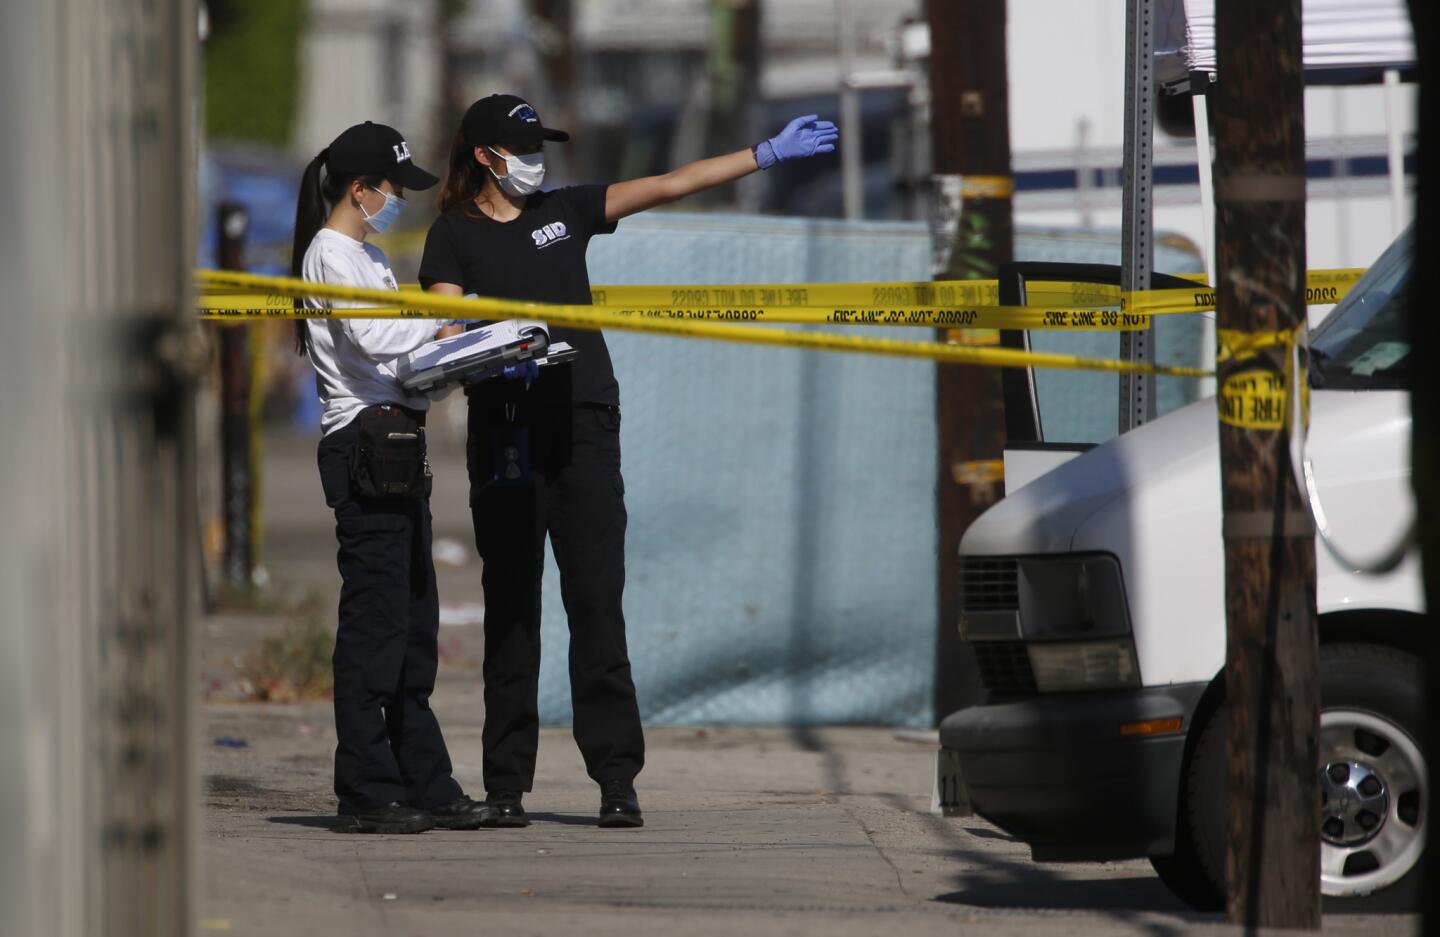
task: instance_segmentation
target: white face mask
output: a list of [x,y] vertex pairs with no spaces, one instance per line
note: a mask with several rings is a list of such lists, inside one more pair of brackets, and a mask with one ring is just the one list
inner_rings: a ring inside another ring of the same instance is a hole
[[503,191],[513,196],[521,197],[529,195],[538,190],[545,176],[545,162],[543,152],[519,156],[505,156],[497,152],[492,148],[488,148],[494,156],[504,160],[507,166],[507,175],[501,176],[491,167],[491,171]]

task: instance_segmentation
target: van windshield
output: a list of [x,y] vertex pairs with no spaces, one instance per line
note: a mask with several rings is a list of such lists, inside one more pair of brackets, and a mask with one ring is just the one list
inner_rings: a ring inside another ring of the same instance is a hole
[[1411,352],[1407,316],[1413,249],[1413,228],[1400,236],[1381,256],[1310,337],[1310,379],[1314,388],[1356,390],[1405,390]]

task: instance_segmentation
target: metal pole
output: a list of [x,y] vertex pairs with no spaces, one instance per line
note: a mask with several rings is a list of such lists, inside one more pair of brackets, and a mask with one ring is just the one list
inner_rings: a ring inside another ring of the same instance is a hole
[[[1125,125],[1123,168],[1121,291],[1149,290],[1153,261],[1153,135],[1155,86],[1153,76],[1154,21],[1152,0],[1128,0],[1127,15]],[[1154,375],[1120,375],[1119,432],[1126,432],[1156,417]],[[1153,330],[1121,333],[1120,352],[1122,359],[1150,363],[1154,360]]]
[[[222,481],[223,515],[225,535],[224,571],[229,585],[235,589],[247,589],[251,586],[255,565],[255,546],[253,539],[254,478],[252,473],[250,328],[240,326],[220,328]],[[249,221],[247,209],[239,203],[225,202],[217,208],[220,269],[244,270],[244,247]]]
[[1350,210],[1352,194],[1350,156],[1351,148],[1348,137],[1348,123],[1344,89],[1335,89],[1331,92],[1333,128],[1336,149],[1334,159],[1335,167],[1333,179],[1334,201],[1336,208],[1335,229],[1339,238],[1338,253],[1339,266],[1351,266],[1352,219]]
[[1218,274],[1216,288],[1220,394],[1218,398],[1227,629],[1225,679],[1228,917],[1247,928],[1320,927],[1320,828],[1315,807],[1322,802],[1318,774],[1319,680],[1314,529],[1292,465],[1291,436],[1305,419],[1301,354],[1306,338],[1305,271],[1305,180],[1301,0],[1220,0],[1217,11],[1216,165]]
[[1089,229],[1093,224],[1093,211],[1092,207],[1094,184],[1094,168],[1091,164],[1090,149],[1090,138],[1091,124],[1088,118],[1082,117],[1076,121],[1076,144],[1074,161],[1076,169],[1076,199],[1077,223],[1083,229]]
[[1191,94],[1196,140],[1196,152],[1202,222],[1202,255],[1207,279],[1213,286],[1215,273],[1214,200],[1213,165],[1207,102],[1205,94]]
[[840,127],[841,139],[846,142],[841,147],[842,193],[844,216],[848,219],[861,219],[864,215],[862,168],[862,138],[859,99],[859,91],[854,82],[855,69],[854,62],[856,38],[852,0],[836,0],[838,38],[840,113]]
[[[1208,113],[1207,94],[1196,93],[1192,85],[1191,101],[1195,127],[1196,151],[1202,221],[1202,254],[1208,282],[1213,285],[1215,281],[1215,245],[1213,163]],[[1213,313],[1204,313],[1202,317],[1202,339],[1201,354],[1203,367],[1213,369],[1215,362],[1215,323]],[[1199,385],[1199,395],[1203,398],[1214,394],[1216,385],[1213,378],[1202,378]],[[1208,77],[1202,76],[1199,80],[1208,83]]]
[[1400,113],[1400,74],[1394,69],[1384,72],[1384,90],[1386,106],[1387,159],[1392,227],[1392,235],[1398,237],[1406,225],[1404,151],[1403,134]]

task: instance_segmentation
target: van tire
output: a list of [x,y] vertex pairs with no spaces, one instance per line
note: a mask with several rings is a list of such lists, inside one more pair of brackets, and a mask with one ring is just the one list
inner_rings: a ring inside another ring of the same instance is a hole
[[[1184,776],[1175,854],[1155,866],[1163,881],[1196,910],[1216,910],[1224,905],[1226,851],[1225,791],[1227,786],[1225,725],[1223,704],[1200,726]],[[1423,707],[1421,692],[1421,663],[1414,655],[1381,645],[1347,643],[1323,645],[1320,649],[1321,712],[1356,711],[1380,718],[1419,745]],[[1414,911],[1418,903],[1419,862],[1400,879],[1384,889],[1365,896],[1324,897],[1324,910],[1349,912]]]
[[1182,826],[1177,832],[1177,847],[1175,852],[1169,855],[1148,857],[1152,867],[1165,886],[1190,908],[1203,912],[1216,912],[1224,910],[1224,894],[1215,889],[1204,869],[1199,863],[1193,843],[1189,842],[1188,832]]
[[[1320,660],[1323,713],[1335,717],[1340,710],[1367,715],[1387,723],[1397,742],[1412,745],[1422,771],[1428,762],[1424,733],[1423,662],[1415,655],[1393,648],[1374,644],[1348,643],[1321,646]],[[1325,897],[1325,910],[1369,913],[1418,911],[1422,870],[1425,858],[1422,852],[1405,875],[1381,890],[1363,896]],[[1423,814],[1431,805],[1420,806],[1416,797],[1411,802],[1422,831],[1427,821]],[[1399,785],[1391,785],[1394,794],[1400,794]]]
[[1198,910],[1223,910],[1226,898],[1226,865],[1227,827],[1225,794],[1227,786],[1225,706],[1221,703],[1200,728],[1185,775],[1182,809],[1181,815],[1187,839],[1194,851],[1193,860],[1204,882],[1202,894],[1213,897],[1213,903],[1205,908],[1193,905]]

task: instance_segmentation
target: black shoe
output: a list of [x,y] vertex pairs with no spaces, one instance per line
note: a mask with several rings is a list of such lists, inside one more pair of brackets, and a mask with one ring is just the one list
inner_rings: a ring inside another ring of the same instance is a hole
[[404,805],[396,801],[382,806],[367,808],[353,814],[342,814],[339,829],[348,832],[382,834],[407,834],[424,832],[435,827],[436,821],[431,813]]
[[455,830],[472,830],[484,826],[486,819],[492,815],[493,811],[488,803],[475,801],[468,796],[463,795],[451,803],[429,809],[437,826],[444,829]]
[[644,822],[632,782],[622,780],[612,780],[601,783],[602,794],[598,825],[603,828],[643,828]]
[[522,792],[509,790],[488,791],[485,804],[488,809],[486,816],[480,825],[485,828],[516,828],[527,827],[530,822],[522,805]]

